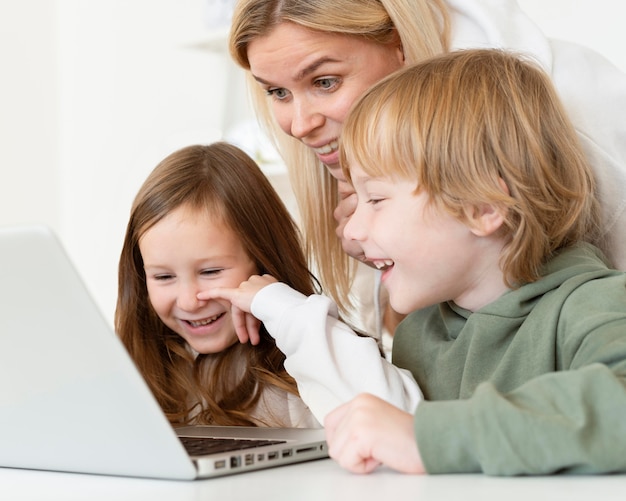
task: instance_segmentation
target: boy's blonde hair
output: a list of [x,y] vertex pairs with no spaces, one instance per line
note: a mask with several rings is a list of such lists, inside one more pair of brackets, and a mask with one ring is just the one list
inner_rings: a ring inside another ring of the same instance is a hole
[[291,184],[298,206],[306,254],[310,264],[320,279],[325,293],[330,294],[344,312],[351,308],[350,293],[356,262],[345,253],[335,232],[337,224],[332,214],[339,201],[337,183],[311,149],[298,140],[284,133],[275,121],[267,95],[250,74],[250,65],[247,54],[249,44],[257,38],[269,35],[276,26],[284,22],[290,22],[316,31],[364,38],[386,45],[396,35],[400,37],[406,62],[416,62],[449,49],[449,21],[447,9],[443,0],[238,0],[234,11],[229,40],[229,50],[236,63],[246,70],[251,97],[261,124],[279,151],[288,169]]
[[[467,222],[467,210],[491,203],[505,215],[503,233],[507,241],[501,257],[501,267],[508,285],[515,287],[539,279],[542,265],[555,251],[581,240],[594,240],[598,226],[598,212],[593,176],[573,128],[549,78],[537,65],[517,55],[493,49],[478,49],[453,52],[401,70],[373,86],[354,106],[345,122],[341,140],[341,164],[348,178],[350,163],[358,164],[369,175],[416,180],[416,191],[425,190],[434,206],[443,208],[460,220]],[[501,186],[502,179],[508,189],[508,194]]]

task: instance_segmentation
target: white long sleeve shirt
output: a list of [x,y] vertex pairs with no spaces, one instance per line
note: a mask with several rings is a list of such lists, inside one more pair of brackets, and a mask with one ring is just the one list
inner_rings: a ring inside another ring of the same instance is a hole
[[281,283],[275,283],[265,287],[255,296],[251,306],[251,313],[262,321],[268,331],[275,339],[278,347],[286,355],[285,368],[297,382],[300,396],[321,424],[329,412],[363,392],[371,393],[409,412],[413,412],[422,397],[421,391],[410,372],[393,365],[382,356],[375,339],[359,336],[344,323],[339,320],[336,305],[331,299],[321,295],[306,296]]
[[529,55],[539,62],[550,75],[574,125],[597,179],[603,215],[602,230],[606,240],[599,245],[618,269],[626,270],[626,75],[601,55],[587,48],[573,43],[549,39],[543,33],[519,7],[516,0],[446,0],[451,12],[452,26],[452,49],[475,48],[502,48]]

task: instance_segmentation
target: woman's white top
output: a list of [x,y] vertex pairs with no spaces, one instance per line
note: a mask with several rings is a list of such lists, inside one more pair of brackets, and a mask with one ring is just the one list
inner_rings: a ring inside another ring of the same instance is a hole
[[616,268],[626,271],[626,75],[601,55],[590,49],[570,42],[548,39],[537,26],[521,9],[515,0],[446,0],[451,10],[453,49],[474,48],[503,48],[531,56],[549,73],[577,131],[583,147],[594,170],[599,187],[599,197],[603,211],[603,229],[605,240],[601,246]]

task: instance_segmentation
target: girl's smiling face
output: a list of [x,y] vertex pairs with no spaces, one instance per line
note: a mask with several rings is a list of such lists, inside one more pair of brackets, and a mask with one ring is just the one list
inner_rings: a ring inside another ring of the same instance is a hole
[[232,321],[230,303],[222,300],[197,300],[197,293],[216,287],[237,287],[257,271],[255,264],[246,252],[236,234],[216,217],[211,217],[206,211],[190,209],[186,206],[181,206],[170,213],[145,232],[138,243],[143,260],[149,299],[155,311],[164,324],[182,337],[196,352],[205,354],[221,352],[235,343],[237,339]]
[[404,60],[399,41],[385,45],[357,37],[311,30],[289,22],[284,22],[273,29],[268,35],[256,38],[249,44],[247,56],[252,74],[272,100],[273,113],[282,130],[312,148],[317,156],[337,179],[343,180],[338,158],[338,142],[343,122],[352,103],[368,88],[377,81],[403,66]]

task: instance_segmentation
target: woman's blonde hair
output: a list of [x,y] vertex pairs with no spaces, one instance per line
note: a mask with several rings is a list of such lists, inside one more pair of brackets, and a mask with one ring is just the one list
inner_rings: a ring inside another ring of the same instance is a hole
[[268,180],[250,157],[236,147],[226,143],[216,143],[206,146],[197,145],[184,148],[168,156],[150,174],[140,189],[133,203],[119,263],[118,296],[114,327],[169,420],[174,424],[262,425],[284,426],[279,416],[269,416],[264,422],[250,417],[265,389],[273,387],[298,395],[296,384],[284,369],[284,356],[262,326],[262,343],[257,346],[237,344],[220,353],[194,356],[184,339],[166,326],[159,318],[150,303],[139,242],[144,233],[174,210],[182,206],[205,212],[232,230],[240,239],[244,248],[255,264],[259,274],[267,273],[306,295],[315,293],[315,282],[308,270],[297,226]]
[[[361,37],[386,45],[396,34],[400,37],[406,62],[411,63],[448,50],[449,28],[448,14],[443,0],[239,0],[235,7],[229,41],[230,54],[243,69],[249,70],[248,46],[254,39],[268,35],[279,23],[290,22],[317,31]],[[307,257],[318,275],[326,293],[332,296],[344,313],[351,308],[350,293],[356,262],[345,253],[335,232],[337,224],[333,217],[333,212],[338,202],[337,182],[311,150],[298,140],[284,133],[275,121],[267,95],[247,71],[248,83],[257,114],[264,128],[282,156],[288,170],[293,191],[298,204]]]
[[[370,176],[388,176],[416,181],[416,191],[426,191],[432,204],[443,208],[463,222],[467,222],[467,211],[486,203],[496,206],[505,216],[503,233],[507,239],[501,258],[501,265],[507,284],[514,287],[538,279],[543,263],[557,250],[581,240],[594,240],[598,227],[598,210],[593,176],[573,127],[557,95],[549,76],[535,64],[517,55],[498,50],[476,49],[449,53],[401,70],[379,82],[358,99],[345,122],[341,140],[340,153],[342,168],[349,179],[349,164],[356,163]],[[508,189],[508,194],[501,186],[502,179]]]

